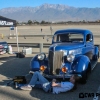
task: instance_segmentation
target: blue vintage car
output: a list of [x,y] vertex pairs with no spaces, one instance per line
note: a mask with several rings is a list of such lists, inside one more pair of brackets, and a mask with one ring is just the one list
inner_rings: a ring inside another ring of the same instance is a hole
[[42,72],[43,75],[47,78],[61,78],[63,79],[70,78],[71,75],[76,74],[80,77],[83,82],[86,82],[88,74],[89,73],[90,73],[95,66],[98,60],[99,56],[99,50],[98,46],[94,45],[94,40],[92,32],[88,30],[82,29],[67,29],[65,30],[60,30],[56,31],[52,39],[52,44],[49,48],[48,56],[47,57],[45,53],[38,54],[34,57],[32,58],[31,63],[31,70],[34,71],[38,71]]

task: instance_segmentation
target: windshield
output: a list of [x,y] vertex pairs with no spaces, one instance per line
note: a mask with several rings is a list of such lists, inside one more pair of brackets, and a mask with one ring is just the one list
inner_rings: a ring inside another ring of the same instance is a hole
[[79,33],[66,33],[62,34],[58,34],[54,35],[53,40],[53,42],[83,42],[83,34]]

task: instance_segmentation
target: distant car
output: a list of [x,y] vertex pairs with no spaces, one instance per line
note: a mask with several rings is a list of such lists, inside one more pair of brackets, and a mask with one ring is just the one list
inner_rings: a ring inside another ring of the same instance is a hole
[[62,30],[56,31],[52,39],[52,44],[49,48],[48,56],[46,58],[46,54],[43,53],[39,54],[32,58],[30,65],[31,63],[31,70],[34,71],[39,71],[43,73],[43,77],[44,76],[47,78],[61,78],[63,79],[71,77],[71,75],[76,74],[80,77],[81,81],[81,82],[86,83],[86,82],[88,75],[93,69],[96,65],[99,58],[99,45],[95,45],[94,42],[94,38],[92,32],[88,30],[78,29],[69,29],[65,30]]
[[2,52],[4,48],[1,44],[0,47],[0,52]]
[[8,52],[9,47],[8,49],[8,44],[5,40],[4,42],[0,42],[0,46],[1,44],[3,46],[3,50],[6,51],[7,54]]

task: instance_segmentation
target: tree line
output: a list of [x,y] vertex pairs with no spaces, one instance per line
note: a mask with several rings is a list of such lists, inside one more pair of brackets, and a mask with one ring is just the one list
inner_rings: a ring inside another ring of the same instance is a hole
[[74,24],[87,23],[91,23],[89,24],[94,23],[92,24],[96,23],[100,23],[100,20],[94,21],[84,21],[86,20],[80,21],[66,21],[52,22],[48,22],[43,20],[40,22],[35,20],[31,21],[33,20],[28,20],[28,22],[20,22],[22,23],[17,22],[17,24],[26,24],[24,25],[28,24],[26,25],[39,24]]

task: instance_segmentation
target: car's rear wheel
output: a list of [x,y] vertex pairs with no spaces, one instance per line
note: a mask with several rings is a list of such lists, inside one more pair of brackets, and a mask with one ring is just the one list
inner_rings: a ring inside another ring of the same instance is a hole
[[98,54],[93,56],[93,60],[98,60],[99,56],[99,52]]

